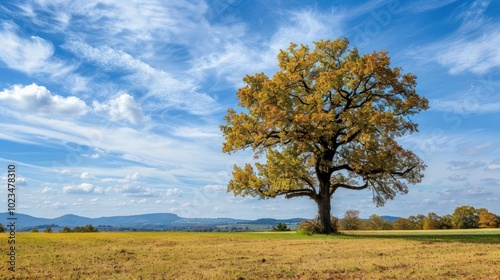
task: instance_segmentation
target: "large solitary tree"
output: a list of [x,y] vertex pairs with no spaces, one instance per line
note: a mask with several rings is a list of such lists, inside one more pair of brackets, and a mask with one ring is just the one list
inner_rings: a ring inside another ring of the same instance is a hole
[[223,152],[229,153],[249,148],[256,153],[256,157],[265,156],[266,162],[249,163],[242,167],[235,165],[227,191],[241,196],[250,195],[265,199],[283,195],[287,198],[308,197],[317,203],[319,219],[324,233],[331,233],[331,198],[337,189],[361,190],[371,189],[376,206],[382,206],[389,199],[393,199],[397,193],[408,193],[407,183],[413,184],[421,182],[425,166],[422,160],[411,151],[403,148],[396,140],[403,135],[417,131],[417,125],[408,118],[428,108],[428,101],[416,93],[416,77],[409,73],[403,74],[400,67],[391,68],[387,52],[383,51],[360,55],[355,47],[350,50],[348,39],[340,39],[315,42],[315,48],[311,50],[308,46],[293,44],[286,50],[281,50],[278,55],[279,70],[271,79],[263,73],[244,76],[245,86],[237,91],[239,105],[247,109],[240,113],[230,108],[225,117],[226,124],[221,126],[224,137]]

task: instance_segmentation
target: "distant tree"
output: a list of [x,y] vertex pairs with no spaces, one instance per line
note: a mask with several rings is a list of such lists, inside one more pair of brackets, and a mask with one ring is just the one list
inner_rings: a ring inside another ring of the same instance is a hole
[[285,223],[279,222],[281,223],[278,223],[276,227],[273,227],[272,231],[290,231],[290,230]]
[[63,233],[69,233],[73,232],[69,227],[65,227],[60,231]]
[[236,92],[239,103],[245,110],[229,109],[225,118],[226,124],[220,126],[224,137],[223,152],[230,153],[249,148],[259,156],[266,156],[266,162],[247,163],[244,167],[235,166],[227,190],[241,196],[250,195],[263,199],[283,196],[287,198],[308,197],[317,204],[319,219],[325,234],[331,233],[331,199],[337,189],[358,190],[370,189],[375,203],[379,207],[398,194],[407,194],[409,184],[420,183],[424,175],[425,164],[417,155],[401,146],[397,141],[398,137],[418,131],[417,125],[410,117],[428,108],[428,100],[416,93],[416,77],[410,73],[403,74],[402,68],[392,67],[388,53],[384,51],[360,54],[356,48],[350,48],[347,38],[315,42],[314,50],[305,45],[291,44],[287,50],[280,51],[278,55],[279,71],[271,78],[262,73],[244,77],[245,86]]
[[479,219],[479,215],[477,211],[474,207],[470,206],[460,206],[458,207],[457,207],[452,215],[452,223],[454,228],[461,229],[474,228],[478,228]]
[[415,223],[409,219],[405,218],[400,218],[393,222],[393,229],[396,230],[411,230],[415,229]]
[[331,223],[332,233],[337,233],[339,229],[339,225],[340,221],[338,217],[334,216],[332,216],[331,219]]
[[362,230],[373,230],[373,226],[371,222],[371,220],[364,220],[363,218],[359,224],[359,228],[357,229]]
[[45,227],[44,233],[52,233],[53,231],[51,227],[47,227],[46,229]]
[[497,217],[496,215],[488,211],[481,211],[479,215],[479,221],[478,223],[480,228],[495,228],[498,226]]
[[39,230],[35,228],[30,231],[33,233],[39,233]]
[[439,228],[442,229],[449,229],[453,228],[452,223],[452,216],[451,214],[448,214],[441,216],[439,220]]
[[423,224],[426,217],[426,216],[422,214],[418,214],[417,216],[410,216],[408,219],[412,221],[414,223],[415,227],[415,229],[423,229]]
[[347,210],[344,215],[342,220],[340,221],[340,225],[342,229],[347,230],[355,230],[359,229],[360,225],[359,211],[357,210]]
[[376,230],[390,230],[392,229],[392,225],[390,222],[390,221],[385,220],[381,217],[378,215],[374,214],[370,216],[370,219],[371,229]]
[[423,225],[423,229],[426,230],[440,229],[440,226],[439,222],[440,218],[436,213],[430,212],[424,220]]
[[1,223],[0,224],[0,232],[5,232],[6,230],[5,226]]

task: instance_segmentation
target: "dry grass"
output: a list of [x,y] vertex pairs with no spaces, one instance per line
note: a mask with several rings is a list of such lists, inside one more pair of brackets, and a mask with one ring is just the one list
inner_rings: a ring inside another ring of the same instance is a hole
[[[341,279],[443,279],[448,278],[471,279],[500,279],[500,232],[489,231],[485,239],[471,231],[467,234],[444,235],[442,230],[439,234],[424,236],[417,233],[407,236],[388,231],[385,236],[376,236],[369,232],[354,236],[308,236],[290,233],[81,233],[64,234],[60,233],[17,233],[17,269],[14,274],[7,271],[6,261],[1,262],[0,279],[55,279]],[[7,251],[7,242],[0,242],[1,252]],[[8,235],[0,235],[5,241]],[[387,234],[396,235],[389,238]]]

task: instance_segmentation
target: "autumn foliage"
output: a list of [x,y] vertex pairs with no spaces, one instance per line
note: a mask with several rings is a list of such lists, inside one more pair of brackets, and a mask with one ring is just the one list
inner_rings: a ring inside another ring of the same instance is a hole
[[226,124],[221,126],[224,137],[223,151],[229,153],[249,148],[259,156],[265,156],[265,162],[258,161],[244,166],[235,166],[227,190],[241,196],[249,195],[261,198],[272,198],[283,195],[287,198],[307,196],[317,203],[319,220],[326,233],[330,233],[330,223],[331,199],[335,191],[340,188],[355,190],[368,189],[372,191],[375,204],[381,206],[389,199],[393,199],[397,193],[408,193],[407,183],[416,184],[422,180],[425,165],[412,151],[404,149],[396,140],[400,136],[417,131],[417,125],[408,118],[428,108],[428,101],[416,93],[416,77],[398,67],[391,68],[388,53],[384,51],[361,55],[356,48],[350,49],[347,38],[315,42],[314,50],[304,45],[291,44],[287,50],[282,50],[278,55],[279,71],[271,78],[262,73],[244,77],[245,86],[237,91],[239,105],[247,110],[240,113],[230,108],[225,117]]

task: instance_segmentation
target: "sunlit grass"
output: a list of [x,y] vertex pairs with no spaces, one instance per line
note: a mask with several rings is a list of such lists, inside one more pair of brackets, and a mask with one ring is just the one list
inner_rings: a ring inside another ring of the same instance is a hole
[[[338,236],[304,235],[293,233],[106,233],[17,233],[17,269],[15,274],[8,273],[6,262],[1,262],[1,279],[9,279],[14,276],[18,279],[264,279],[299,279],[422,278],[496,279],[500,273],[500,231],[470,231],[472,239],[482,235],[492,239],[485,242],[479,238],[476,243],[463,242],[465,235],[455,231],[447,235],[443,230],[433,234],[426,231],[388,231],[384,232],[357,232]],[[0,246],[3,253],[7,248],[7,242],[2,242]],[[8,235],[0,235],[5,241]]]

